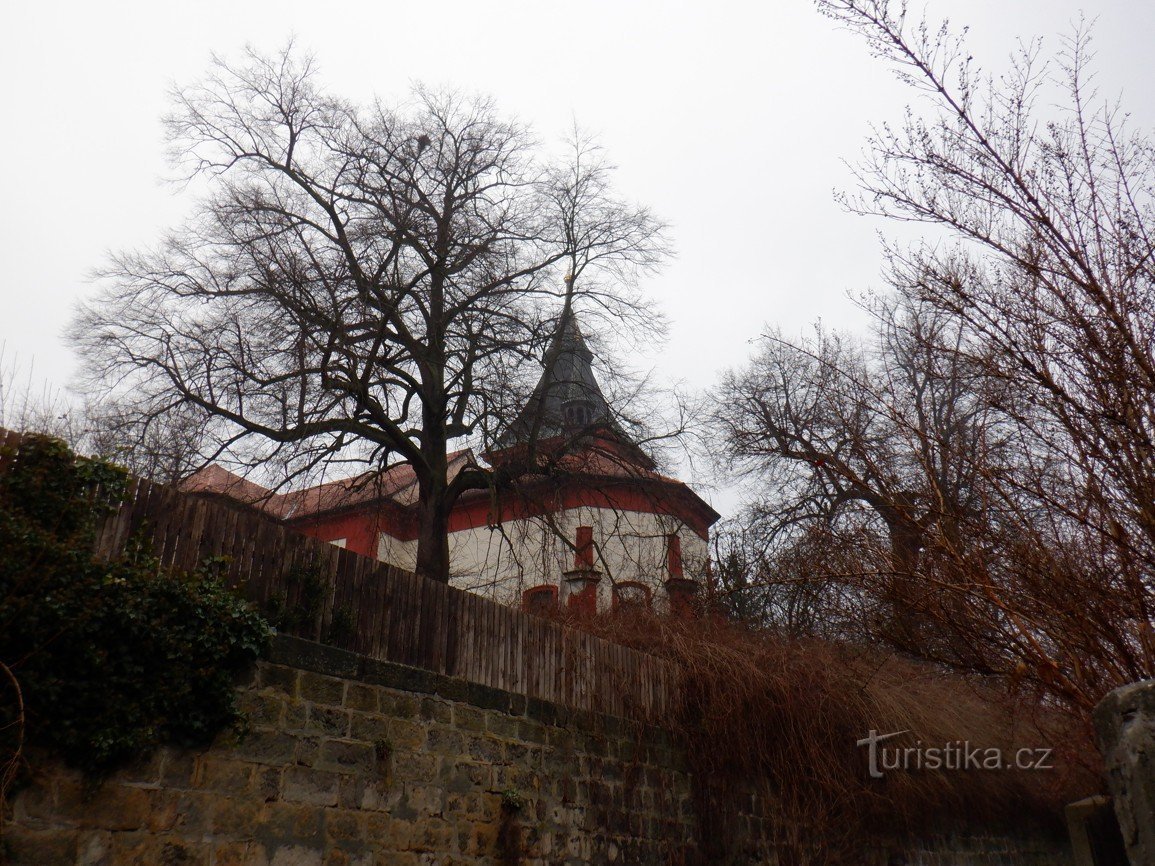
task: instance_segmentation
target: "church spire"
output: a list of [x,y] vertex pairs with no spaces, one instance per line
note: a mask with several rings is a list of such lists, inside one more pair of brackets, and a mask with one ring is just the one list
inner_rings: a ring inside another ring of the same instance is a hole
[[503,446],[575,434],[596,426],[616,427],[610,407],[597,381],[592,368],[593,354],[589,349],[567,298],[553,338],[543,357],[543,372],[529,400],[501,440]]

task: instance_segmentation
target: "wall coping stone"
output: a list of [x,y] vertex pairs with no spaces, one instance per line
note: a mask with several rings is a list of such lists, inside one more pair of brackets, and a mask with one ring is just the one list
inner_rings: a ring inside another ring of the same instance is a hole
[[573,708],[556,702],[540,699],[394,662],[371,658],[354,652],[298,637],[279,633],[274,635],[262,659],[270,663],[409,692],[429,695],[487,710],[495,710],[517,717],[524,717],[548,726],[558,727],[573,724],[585,730],[595,730],[619,736],[646,724],[608,714]]

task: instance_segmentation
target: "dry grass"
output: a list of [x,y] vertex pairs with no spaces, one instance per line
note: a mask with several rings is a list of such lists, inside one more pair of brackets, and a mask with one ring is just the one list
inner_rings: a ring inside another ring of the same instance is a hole
[[[1098,790],[1097,756],[1086,729],[994,683],[959,677],[925,664],[871,648],[811,640],[789,640],[715,619],[685,620],[646,616],[598,616],[571,624],[672,661],[681,674],[674,718],[659,720],[681,739],[694,772],[704,835],[720,840],[734,839],[740,803],[749,803],[749,792],[763,792],[774,817],[771,841],[783,863],[860,862],[863,846],[911,833],[929,834],[971,824],[987,829],[1060,828],[1062,805]],[[884,779],[869,778],[866,748],[856,744],[870,732],[910,731],[886,745],[940,747],[963,740],[982,749],[997,748],[1012,756],[1022,748],[1052,748],[1051,770],[920,770],[887,772]]]

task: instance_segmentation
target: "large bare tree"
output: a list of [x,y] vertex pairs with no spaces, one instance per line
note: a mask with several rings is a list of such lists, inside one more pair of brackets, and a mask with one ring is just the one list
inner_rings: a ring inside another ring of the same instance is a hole
[[[796,593],[810,594],[804,572],[851,575],[859,583],[868,572],[885,614],[882,630],[887,639],[906,651],[925,651],[925,591],[919,587],[926,551],[942,544],[965,556],[974,524],[995,518],[986,484],[1007,456],[1007,431],[995,406],[1005,390],[959,349],[961,336],[946,316],[926,306],[875,299],[870,303],[877,334],[867,343],[819,330],[812,340],[790,342],[773,332],[763,337],[760,352],[746,369],[724,375],[713,416],[730,470],[758,481],[761,497],[748,513],[747,547],[754,538],[763,551],[758,566],[762,582],[784,579],[797,583]],[[830,585],[828,590],[843,597],[846,588]]]
[[[764,435],[754,440],[792,466],[808,465],[806,482],[830,484],[835,503],[848,478],[890,491],[885,507],[899,506],[911,542],[905,566],[891,532],[887,551],[863,534],[858,568],[844,558],[837,566],[870,591],[873,568],[910,572],[913,591],[902,596],[914,616],[949,637],[947,659],[1034,686],[1078,713],[1086,713],[1113,685],[1155,674],[1151,603],[1155,556],[1155,276],[1154,149],[1149,138],[1128,131],[1120,110],[1099,100],[1090,85],[1088,34],[1078,28],[1051,63],[1043,62],[1039,42],[1028,43],[1001,77],[982,75],[960,36],[909,16],[905,4],[883,0],[820,0],[818,8],[865,37],[872,51],[927,99],[898,126],[878,125],[858,166],[859,192],[845,198],[852,210],[928,226],[928,242],[889,247],[890,278],[904,308],[917,309],[955,338],[948,347],[931,333],[910,329],[908,360],[890,368],[931,372],[946,358],[956,375],[909,378],[943,382],[943,407],[960,406],[972,433],[951,423],[951,416],[915,411],[927,393],[922,384],[905,396],[877,366],[864,380],[861,363],[813,350],[802,369],[838,369],[831,381],[872,382],[866,402],[827,388],[814,402],[814,418],[834,417],[839,435],[819,441],[831,454],[811,453],[824,468],[802,463],[806,450]],[[790,419],[806,407],[795,403],[774,417]],[[787,381],[786,399],[796,397],[800,387]]]
[[410,463],[419,481],[418,572],[444,581],[448,574],[447,517],[460,492],[491,483],[490,470],[477,464],[449,478],[447,454],[455,439],[485,446],[499,436],[524,362],[540,357],[561,309],[583,304],[636,324],[646,318],[633,293],[636,275],[658,264],[667,252],[662,225],[647,211],[613,195],[609,167],[588,142],[575,137],[572,161],[545,158],[524,127],[503,117],[488,99],[417,88],[404,106],[356,106],[322,91],[311,59],[289,48],[275,57],[249,53],[240,65],[218,60],[203,82],[177,91],[166,123],[177,167],[208,190],[189,222],[153,251],[118,255],[102,275],[104,291],[80,313],[72,332],[94,378],[112,386],[144,417],[192,409],[225,424],[227,448],[252,462],[300,468],[351,453],[379,464]]

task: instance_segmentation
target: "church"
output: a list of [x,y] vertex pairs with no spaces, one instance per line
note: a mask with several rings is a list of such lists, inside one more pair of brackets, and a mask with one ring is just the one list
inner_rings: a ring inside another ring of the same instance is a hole
[[[573,313],[566,313],[542,361],[543,372],[529,400],[484,461],[493,467],[524,454],[529,443],[536,443],[536,452],[550,456],[550,469],[524,476],[507,491],[473,490],[463,493],[454,506],[449,520],[450,584],[508,604],[541,611],[559,605],[588,612],[631,606],[666,611],[687,607],[707,577],[709,528],[720,518],[716,511],[684,483],[656,471],[655,464],[614,420],[614,414],[594,374],[591,354]],[[190,492],[242,502],[305,534],[411,571],[415,567],[417,480],[408,464],[296,491],[273,492],[213,464],[190,477],[183,486]],[[468,450],[450,454],[449,478],[478,458]]]

